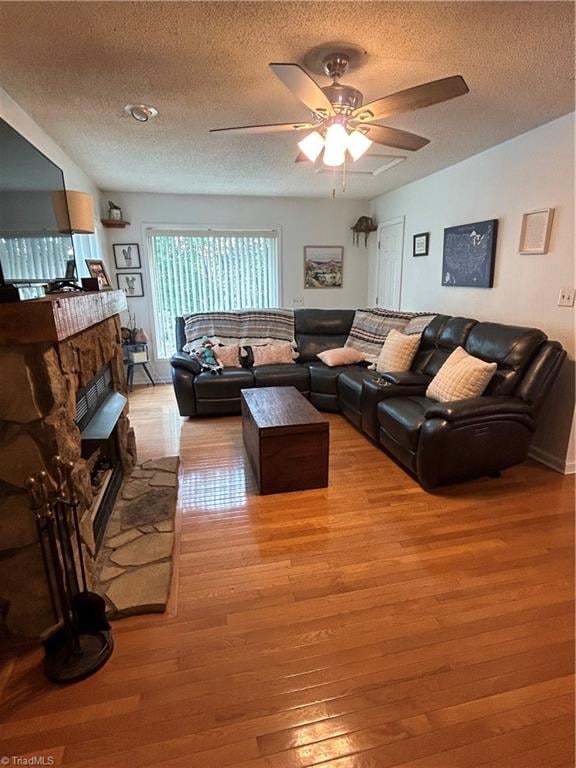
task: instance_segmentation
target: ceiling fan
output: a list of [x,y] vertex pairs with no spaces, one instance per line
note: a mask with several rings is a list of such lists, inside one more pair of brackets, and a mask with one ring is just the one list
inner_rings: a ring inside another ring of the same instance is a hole
[[344,164],[348,152],[354,161],[359,159],[373,142],[401,150],[416,151],[427,145],[429,139],[398,129],[377,124],[382,119],[436,104],[468,93],[469,89],[464,79],[459,75],[443,78],[397,92],[363,105],[363,94],[357,89],[340,81],[350,66],[350,56],[346,53],[333,52],[323,58],[323,71],[333,80],[330,85],[321,88],[297,63],[273,63],[269,65],[273,72],[300,101],[312,111],[312,121],[232,127],[212,129],[211,133],[257,134],[292,131],[309,132],[298,144],[301,151],[295,162],[308,160],[315,162],[323,150],[323,164],[335,167]]

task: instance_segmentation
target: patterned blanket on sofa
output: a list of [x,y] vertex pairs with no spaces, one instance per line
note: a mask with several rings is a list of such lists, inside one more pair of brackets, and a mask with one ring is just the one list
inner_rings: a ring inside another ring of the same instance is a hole
[[353,323],[345,346],[353,348],[363,353],[366,361],[375,362],[390,330],[394,329],[409,335],[421,333],[436,314],[426,313],[402,312],[379,308],[369,308],[356,311]]
[[207,336],[213,343],[222,345],[237,344],[241,346],[268,344],[283,341],[288,341],[295,345],[294,330],[294,311],[286,309],[250,309],[233,311],[194,313],[184,317],[186,344],[183,350],[190,352],[199,347],[203,337]]

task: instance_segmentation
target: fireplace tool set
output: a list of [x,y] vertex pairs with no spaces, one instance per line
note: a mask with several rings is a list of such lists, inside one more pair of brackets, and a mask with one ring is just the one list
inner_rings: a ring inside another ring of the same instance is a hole
[[113,652],[113,639],[107,618],[105,601],[101,596],[88,590],[79,523],[78,501],[72,477],[73,463],[64,462],[56,455],[54,462],[57,484],[55,492],[51,491],[51,484],[46,472],[40,472],[28,480],[30,503],[35,516],[39,539],[54,616],[57,626],[44,643],[45,654],[44,669],[49,680],[59,683],[73,683],[88,677],[104,665]]

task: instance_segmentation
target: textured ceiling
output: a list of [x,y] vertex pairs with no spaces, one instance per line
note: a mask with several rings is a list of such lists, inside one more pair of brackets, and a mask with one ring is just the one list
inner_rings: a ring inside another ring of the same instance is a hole
[[[431,138],[431,144],[376,177],[349,177],[346,194],[352,197],[372,197],[438,170],[564,114],[574,109],[574,4],[562,2],[259,2],[0,2],[0,84],[104,189],[182,193],[328,196],[332,187],[331,175],[316,174],[308,164],[295,165],[296,134],[241,136],[209,135],[208,128],[258,123],[308,120],[308,112],[267,69],[270,61],[301,62],[310,48],[335,39],[362,45],[368,53],[364,64],[343,79],[363,91],[365,101],[430,80],[454,74],[463,74],[471,90],[467,96],[383,122]],[[142,102],[156,105],[161,115],[147,125],[122,116],[123,104]]]

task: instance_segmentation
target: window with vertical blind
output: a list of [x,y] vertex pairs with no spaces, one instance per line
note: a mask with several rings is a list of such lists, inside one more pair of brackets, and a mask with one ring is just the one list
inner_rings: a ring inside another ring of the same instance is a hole
[[157,354],[159,358],[171,357],[175,349],[175,317],[201,311],[221,311],[250,308],[266,308],[279,306],[279,274],[277,233],[273,231],[170,231],[152,230],[149,235],[152,280],[154,297]]

